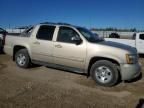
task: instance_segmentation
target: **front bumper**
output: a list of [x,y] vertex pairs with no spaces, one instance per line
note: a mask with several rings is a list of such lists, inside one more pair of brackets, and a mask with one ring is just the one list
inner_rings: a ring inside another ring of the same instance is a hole
[[137,77],[141,74],[141,67],[140,63],[136,63],[138,64],[121,64],[120,66],[121,70],[121,74],[122,80],[129,80],[133,79]]

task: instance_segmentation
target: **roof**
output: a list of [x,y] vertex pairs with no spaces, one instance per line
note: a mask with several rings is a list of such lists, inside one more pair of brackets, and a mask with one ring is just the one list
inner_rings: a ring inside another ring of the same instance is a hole
[[64,23],[58,22],[59,23],[47,22],[43,22],[39,24],[42,25],[49,25],[60,26],[64,26],[75,27],[79,27],[68,23]]

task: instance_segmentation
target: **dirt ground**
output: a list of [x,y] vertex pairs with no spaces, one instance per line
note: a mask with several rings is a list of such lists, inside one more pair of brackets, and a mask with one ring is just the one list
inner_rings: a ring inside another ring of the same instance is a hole
[[[144,97],[144,77],[142,77],[142,79],[136,81],[130,82],[122,82],[119,84],[115,86],[110,88],[106,87],[101,87],[95,84],[95,82],[90,78],[85,77],[87,76],[72,73],[54,69],[52,69],[45,67],[35,67],[28,69],[22,69],[17,67],[16,65],[9,56],[2,54],[0,56],[0,108],[135,108],[139,102],[139,99],[143,99]],[[144,58],[140,58],[140,62],[144,65]],[[144,70],[142,70],[142,71],[144,75]]]

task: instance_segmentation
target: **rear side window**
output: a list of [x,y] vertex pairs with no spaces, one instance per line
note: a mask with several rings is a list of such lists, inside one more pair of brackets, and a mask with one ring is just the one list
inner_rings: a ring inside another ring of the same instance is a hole
[[140,39],[143,40],[144,40],[144,34],[140,34]]
[[42,25],[38,31],[37,35],[37,39],[46,40],[50,40],[51,41],[52,40],[55,29],[55,26],[51,26],[43,25],[43,27]]
[[20,36],[26,37],[30,37],[30,36],[32,32],[34,27],[31,27],[25,30],[25,31],[20,34]]
[[29,29],[25,31],[28,35],[29,34],[32,32],[33,28],[34,27],[30,27]]

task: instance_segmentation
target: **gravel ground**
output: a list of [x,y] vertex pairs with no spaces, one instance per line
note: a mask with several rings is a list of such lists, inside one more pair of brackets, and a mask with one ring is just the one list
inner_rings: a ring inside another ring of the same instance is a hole
[[[63,71],[54,69],[52,69],[45,67],[35,67],[28,69],[22,69],[17,67],[16,65],[9,56],[2,54],[0,56],[0,108],[135,108],[139,102],[140,99],[144,99],[144,76],[140,79],[134,81],[128,82],[122,82],[119,84],[113,87],[107,88],[109,87],[101,87],[97,85],[96,84],[91,78],[87,78],[86,76]],[[144,58],[140,57],[140,61],[144,66]],[[142,71],[144,75],[144,67]]]

